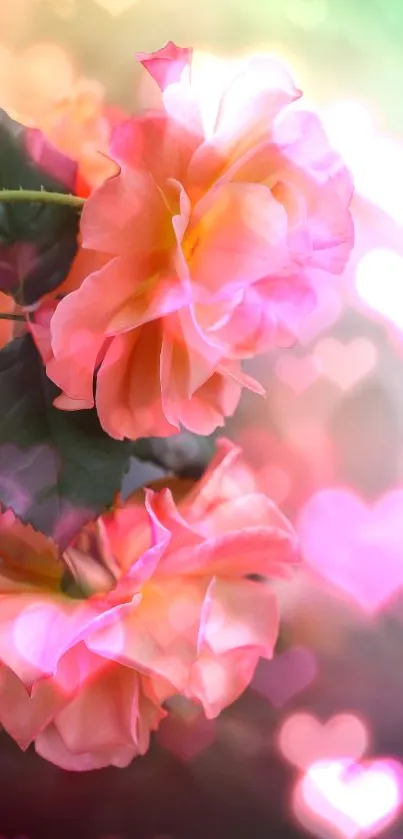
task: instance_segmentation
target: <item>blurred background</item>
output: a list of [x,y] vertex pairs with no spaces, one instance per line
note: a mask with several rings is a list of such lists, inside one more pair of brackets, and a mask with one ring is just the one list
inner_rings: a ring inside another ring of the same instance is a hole
[[135,51],[153,51],[169,40],[195,48],[195,74],[207,103],[218,78],[225,81],[243,59],[257,53],[275,53],[292,71],[309,107],[320,112],[334,147],[339,148],[353,172],[357,190],[353,205],[357,241],[352,259],[338,285],[317,274],[318,306],[302,326],[298,347],[255,360],[248,368],[267,388],[268,398],[247,395],[225,431],[242,445],[254,477],[292,519],[300,535],[305,564],[289,586],[278,589],[283,611],[282,633],[274,661],[260,663],[250,690],[217,721],[207,723],[199,713],[177,705],[154,739],[150,753],[124,770],[113,769],[72,775],[43,762],[32,750],[24,756],[4,734],[0,741],[0,836],[5,837],[82,837],[88,839],[282,839],[314,836],[320,839],[363,839],[380,835],[394,839],[403,838],[403,101],[403,4],[395,0],[201,0],[0,0],[0,105],[21,122],[40,126],[58,146],[79,159],[84,180],[94,185],[106,175],[108,164],[99,152],[106,149],[112,125],[128,112],[155,103],[155,90],[135,60]]

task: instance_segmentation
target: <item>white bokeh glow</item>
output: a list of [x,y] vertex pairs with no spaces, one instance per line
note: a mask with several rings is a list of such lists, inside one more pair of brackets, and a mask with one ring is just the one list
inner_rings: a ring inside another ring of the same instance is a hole
[[[400,801],[399,786],[392,770],[385,764],[378,763],[370,770],[364,771],[357,767],[353,767],[354,773],[351,779],[347,781],[348,765],[342,761],[316,764],[310,768],[303,783],[303,790],[306,803],[318,811],[317,791],[323,795],[323,802],[327,802],[341,814],[347,817],[359,830],[368,831],[398,809]],[[339,825],[341,832],[350,837],[358,836],[352,825],[349,830]],[[321,813],[326,816],[326,806]]]
[[331,143],[341,154],[352,172],[357,193],[366,198],[392,217],[399,224],[403,224],[403,144],[377,133],[374,117],[368,108],[360,102],[347,100],[333,103],[321,110],[321,116]]
[[403,257],[396,251],[386,248],[377,248],[366,252],[359,262],[356,271],[356,289],[361,299],[371,308],[403,330]]

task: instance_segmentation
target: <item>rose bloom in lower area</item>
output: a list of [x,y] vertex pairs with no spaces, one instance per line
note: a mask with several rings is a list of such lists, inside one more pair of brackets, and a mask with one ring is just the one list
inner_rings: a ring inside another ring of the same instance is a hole
[[17,520],[11,510],[0,514],[0,723],[24,750],[34,740],[38,754],[68,770],[86,770],[111,765],[122,767],[147,750],[151,733],[165,714],[163,703],[169,696],[181,695],[200,704],[210,719],[238,697],[248,685],[260,656],[272,657],[279,624],[275,593],[267,580],[287,575],[299,556],[292,526],[266,495],[254,491],[250,475],[243,469],[239,450],[226,441],[220,441],[216,456],[198,485],[174,481],[171,488],[146,491],[145,502],[134,496],[86,528],[61,559],[51,541]]

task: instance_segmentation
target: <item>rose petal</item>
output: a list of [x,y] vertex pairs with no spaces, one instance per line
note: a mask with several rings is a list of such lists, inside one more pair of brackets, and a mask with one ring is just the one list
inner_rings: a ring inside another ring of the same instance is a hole
[[279,621],[277,601],[274,593],[267,584],[250,580],[214,579],[207,593],[208,605],[207,614],[202,633],[199,637],[199,650],[206,648],[217,656],[230,651],[245,648],[254,648],[260,655],[268,658],[272,656],[278,633]]
[[190,69],[193,50],[189,48],[178,47],[170,40],[164,47],[150,54],[137,52],[136,58],[154,78],[162,91],[170,84],[180,81],[185,71]]

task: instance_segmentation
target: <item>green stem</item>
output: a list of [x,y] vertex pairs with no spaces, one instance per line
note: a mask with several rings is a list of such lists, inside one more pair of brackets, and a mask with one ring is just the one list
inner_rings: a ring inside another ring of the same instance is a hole
[[11,190],[5,189],[0,191],[0,202],[34,202],[69,206],[74,208],[81,209],[85,203],[85,199],[76,195],[54,192],[48,192],[44,190],[25,190],[25,189]]
[[0,313],[0,319],[16,321],[26,321],[26,317],[24,315],[20,315],[11,313]]

